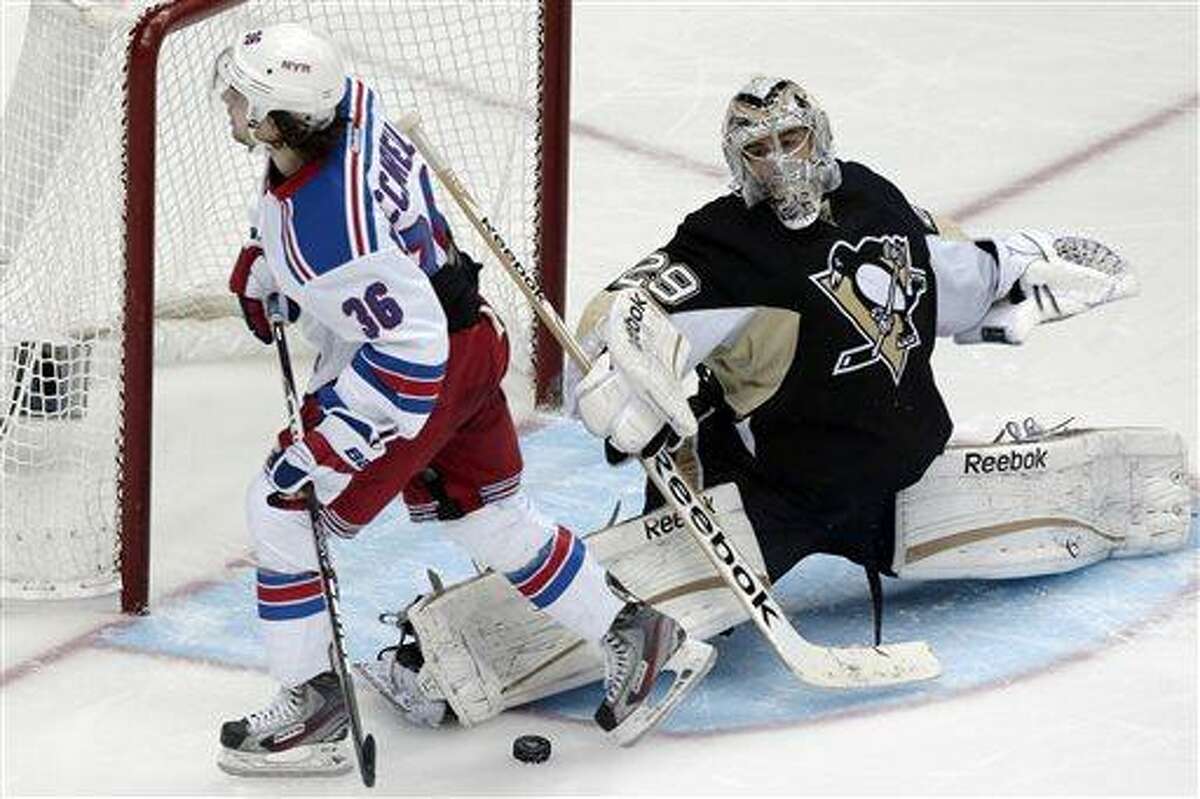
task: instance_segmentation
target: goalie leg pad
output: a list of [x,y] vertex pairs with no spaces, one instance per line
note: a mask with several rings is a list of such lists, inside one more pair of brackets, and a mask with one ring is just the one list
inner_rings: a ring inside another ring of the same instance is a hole
[[1185,545],[1189,534],[1191,497],[1186,480],[1186,454],[1181,437],[1168,431],[1150,428],[1073,430],[1039,441],[952,447],[935,460],[919,482],[898,494],[896,508],[896,543],[893,569],[900,578],[935,579],[1023,577],[1070,571],[1104,559],[1172,551]]
[[[480,723],[507,709],[604,678],[601,649],[535,609],[500,575],[489,572],[421,598],[406,611],[426,659],[418,678],[429,699],[446,699],[464,727]],[[705,639],[747,620],[745,612],[700,549],[685,532],[683,521],[668,508],[587,535],[585,541],[598,560],[631,592],[678,621],[693,639]],[[716,514],[718,522],[763,578],[765,571],[762,556],[734,485],[728,484],[708,489],[702,499]]]

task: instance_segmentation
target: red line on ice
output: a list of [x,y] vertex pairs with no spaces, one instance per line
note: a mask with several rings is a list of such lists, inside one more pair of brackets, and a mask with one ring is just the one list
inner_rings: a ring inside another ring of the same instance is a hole
[[[949,212],[948,217],[960,221],[969,219],[1014,199],[1152,132],[1196,109],[1200,95],[1193,94],[1156,111],[1134,123],[1110,133],[979,197]],[[619,149],[692,172],[710,177],[723,178],[727,173],[725,168],[699,161],[688,156],[605,131],[588,123],[574,122],[571,126],[572,135],[609,144]]]
[[1096,141],[1020,177],[950,212],[950,219],[966,220],[992,209],[1074,170],[1091,161],[1162,127],[1196,108],[1199,95],[1192,95],[1152,114],[1135,123],[1104,136]]
[[[86,649],[104,645],[101,641],[102,634],[110,630],[119,629],[136,623],[140,616],[123,616],[98,625],[42,652],[22,660],[0,673],[0,689],[45,667],[65,659]],[[208,578],[188,582],[155,599],[155,603],[163,603],[190,595],[225,582],[222,578]],[[255,565],[244,557],[238,557],[224,563],[224,570]],[[155,654],[114,646],[109,648],[137,651],[141,654]],[[192,658],[178,658],[190,661],[207,662],[202,659]]]

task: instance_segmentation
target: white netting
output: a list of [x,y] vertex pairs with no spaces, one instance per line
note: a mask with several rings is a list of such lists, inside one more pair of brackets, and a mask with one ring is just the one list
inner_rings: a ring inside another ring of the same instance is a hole
[[[0,587],[5,596],[78,596],[113,589],[117,578],[118,477],[123,299],[123,86],[128,31],[145,3],[31,3],[24,47],[4,112],[2,236],[0,243],[0,530],[3,540]],[[389,115],[416,108],[430,133],[518,254],[533,264],[537,203],[539,10],[536,2],[470,3],[262,1],[240,5],[168,37],[161,53],[158,79],[156,221],[156,359],[221,359],[262,350],[246,332],[224,282],[246,231],[246,214],[261,167],[229,140],[227,124],[209,103],[208,86],[214,56],[239,30],[294,18],[323,30],[340,43],[353,69],[377,88]],[[484,268],[484,293],[507,321],[514,349],[507,390],[520,415],[532,405],[531,315],[498,268]],[[491,256],[445,194],[441,204],[462,247],[487,264]]]

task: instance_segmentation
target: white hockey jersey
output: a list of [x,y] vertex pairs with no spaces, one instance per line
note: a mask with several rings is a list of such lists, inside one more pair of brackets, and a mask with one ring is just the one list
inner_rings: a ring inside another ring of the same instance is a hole
[[407,439],[417,435],[435,406],[448,359],[447,321],[429,278],[447,263],[451,234],[433,199],[430,170],[412,145],[384,118],[376,93],[360,79],[350,77],[338,113],[349,120],[342,142],[323,160],[311,162],[278,186],[265,186],[258,207],[258,228],[266,261],[281,290],[301,307],[301,328],[320,353],[308,388],[311,392],[329,383],[345,407],[372,421],[379,430],[393,429]]

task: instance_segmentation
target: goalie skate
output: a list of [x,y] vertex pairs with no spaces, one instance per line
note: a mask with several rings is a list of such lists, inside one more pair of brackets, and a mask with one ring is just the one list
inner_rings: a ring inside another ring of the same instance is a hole
[[329,670],[298,686],[282,690],[269,706],[238,720],[225,722],[221,729],[221,748],[218,759],[218,768],[232,775],[247,777],[280,777],[338,775],[353,769],[353,757],[343,746],[347,733],[348,716],[336,674]]
[[384,649],[374,661],[355,662],[352,667],[361,676],[409,722],[418,726],[435,727],[456,719],[446,700],[432,695],[437,685],[422,680],[420,673],[424,659],[415,637],[410,641],[405,641],[403,637],[400,644]]
[[[602,641],[605,658],[605,698],[595,714],[595,720],[610,740],[622,746],[631,746],[665,719],[696,686],[715,663],[716,651],[709,644],[688,637],[683,629],[671,618],[640,602],[629,602],[618,615]],[[668,672],[673,680],[664,692],[654,690],[661,679],[667,679]]]

